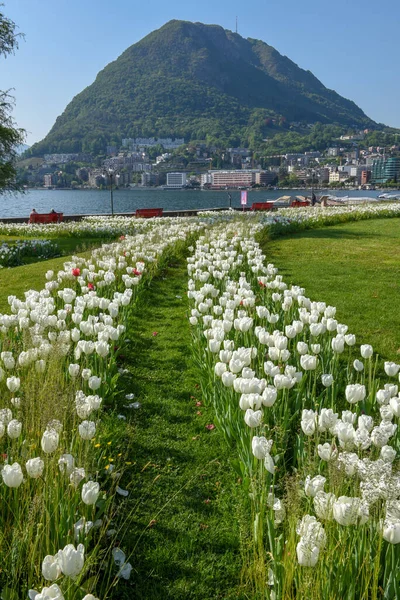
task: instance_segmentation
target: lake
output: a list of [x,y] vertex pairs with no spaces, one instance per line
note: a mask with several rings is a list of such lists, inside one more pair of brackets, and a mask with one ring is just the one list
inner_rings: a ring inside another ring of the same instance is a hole
[[[33,207],[39,213],[47,213],[53,209],[58,212],[62,212],[67,215],[80,214],[101,214],[110,213],[110,190],[59,190],[36,189],[26,191],[20,194],[8,194],[0,195],[0,217],[28,217]],[[119,189],[113,191],[115,213],[132,213],[138,208],[151,208],[162,207],[165,211],[170,210],[201,209],[224,207],[229,207],[228,191],[174,190],[166,190],[137,187],[132,189]],[[248,192],[248,207],[254,202],[259,202],[276,199],[283,195],[311,195],[310,190],[256,190]],[[324,191],[318,190],[317,194],[330,193],[340,197],[349,195],[353,197],[370,197],[375,200],[381,191]],[[240,191],[230,190],[232,198],[232,206],[240,207]]]

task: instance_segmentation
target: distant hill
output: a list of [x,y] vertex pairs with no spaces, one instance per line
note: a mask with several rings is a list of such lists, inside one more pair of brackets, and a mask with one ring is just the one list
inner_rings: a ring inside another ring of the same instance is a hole
[[173,20],[130,47],[116,60],[99,72],[94,82],[74,98],[58,118],[48,135],[31,149],[32,154],[41,155],[46,152],[102,152],[107,144],[119,143],[123,137],[151,136],[160,137],[184,137],[186,141],[193,139],[225,140],[229,144],[247,143],[254,145],[262,140],[274,123],[296,122],[307,123],[337,124],[346,127],[372,127],[376,125],[355,103],[326,88],[310,71],[304,70],[263,41],[244,38],[219,26]]
[[21,144],[17,146],[16,151],[17,155],[21,155],[22,154],[31,147],[25,144]]

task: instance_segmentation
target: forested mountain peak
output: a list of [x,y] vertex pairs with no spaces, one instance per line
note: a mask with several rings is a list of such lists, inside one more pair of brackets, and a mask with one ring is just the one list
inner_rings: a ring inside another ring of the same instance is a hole
[[184,137],[186,141],[206,139],[223,140],[230,144],[255,144],[262,141],[271,122],[288,123],[334,123],[347,127],[366,127],[374,124],[355,103],[326,88],[311,72],[303,69],[263,41],[243,37],[220,26],[176,20],[172,20],[130,47],[98,73],[95,81],[75,97],[58,118],[46,138],[32,148],[33,153],[87,151],[97,153],[103,151],[108,143],[119,143],[123,137]]

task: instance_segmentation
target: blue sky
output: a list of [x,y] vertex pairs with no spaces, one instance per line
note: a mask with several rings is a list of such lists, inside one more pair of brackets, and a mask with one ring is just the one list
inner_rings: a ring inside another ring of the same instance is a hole
[[242,36],[262,39],[305,69],[311,70],[325,85],[357,103],[374,120],[400,128],[400,95],[398,26],[400,21],[400,0],[338,0],[329,3],[318,0],[285,0],[279,1],[253,0],[247,3],[237,0],[149,0],[142,2],[130,0],[4,0],[5,6],[0,10],[14,20],[25,35],[16,54],[0,61],[0,89],[14,88],[16,104],[13,114],[18,124],[28,131],[27,143],[32,144],[45,136],[70,100],[92,82],[99,70],[116,58],[128,47],[173,18],[217,24],[234,31],[236,14],[238,18],[238,31]]

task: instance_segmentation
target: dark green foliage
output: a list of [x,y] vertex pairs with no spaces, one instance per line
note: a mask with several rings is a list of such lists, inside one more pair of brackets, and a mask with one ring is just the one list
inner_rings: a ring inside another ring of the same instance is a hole
[[72,100],[44,140],[32,147],[29,154],[38,155],[48,152],[69,152],[82,151],[97,154],[103,151],[110,140],[119,141],[124,137],[150,136],[163,137],[185,137],[185,141],[194,140],[220,141],[227,145],[247,144],[254,147],[262,143],[272,127],[286,128],[290,122],[321,123],[337,123],[347,127],[374,126],[373,122],[352,102],[329,90],[308,71],[302,69],[262,41],[243,38],[218,26],[173,20],[126,50],[118,59],[105,67],[97,76],[95,81]]

